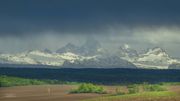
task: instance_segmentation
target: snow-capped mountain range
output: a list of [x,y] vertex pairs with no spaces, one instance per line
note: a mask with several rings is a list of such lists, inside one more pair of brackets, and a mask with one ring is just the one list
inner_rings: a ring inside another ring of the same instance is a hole
[[168,66],[174,64],[179,64],[180,62],[178,59],[175,59],[169,56],[164,49],[158,47],[152,48],[154,49],[149,49],[145,52],[141,53],[139,53],[135,50],[131,48],[126,44],[122,46],[118,49],[118,52],[112,55],[113,54],[110,55],[106,50],[102,48],[98,41],[92,41],[88,40],[85,44],[80,47],[77,46],[70,43],[59,49],[55,52],[51,52],[50,50],[46,49],[42,51],[43,50],[33,50],[15,54],[5,54],[1,53],[0,56],[0,63],[3,64],[20,64],[45,65],[56,66],[60,67],[89,68],[145,68],[164,69],[168,69]]
[[[153,68],[164,69],[168,69],[169,65],[173,64],[180,63],[180,61],[177,59],[175,59],[169,56],[165,50],[161,48],[157,47],[156,47],[152,49],[149,49],[145,52],[140,54],[139,55],[137,51],[130,48],[127,48],[125,49],[126,51],[123,51],[124,56],[122,56],[120,57],[134,64],[135,65],[140,68]],[[122,53],[122,48],[121,51],[121,55]],[[124,47],[123,49],[124,50]]]

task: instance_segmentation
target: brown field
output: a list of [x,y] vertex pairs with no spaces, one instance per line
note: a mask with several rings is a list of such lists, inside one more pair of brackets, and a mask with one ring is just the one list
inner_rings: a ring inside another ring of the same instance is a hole
[[101,96],[103,95],[97,94],[71,94],[67,93],[72,89],[77,87],[76,86],[68,85],[44,85],[42,86],[24,86],[16,87],[0,88],[0,101],[77,101],[81,100],[96,97]]
[[[72,89],[77,88],[77,85],[43,85],[39,86],[28,86],[10,87],[0,88],[0,101],[79,101],[89,99],[98,98],[104,96],[108,96],[105,94],[69,94],[69,91]],[[112,94],[115,93],[116,86],[105,86],[106,91],[107,89],[108,94]],[[167,91],[180,92],[180,86],[169,86]],[[172,101],[172,98],[169,98],[169,100],[160,100],[159,98],[155,100],[157,101]],[[127,89],[124,87],[120,87],[125,90]],[[139,100],[136,101],[141,101],[139,98],[135,98],[135,99],[139,99]],[[114,101],[121,101],[123,100],[113,100]],[[179,101],[175,99],[174,99],[173,101]],[[131,100],[127,100],[128,101],[131,101],[132,99]],[[122,101],[126,101],[126,100],[124,100]],[[150,100],[153,101],[155,101],[154,100]],[[102,101],[104,101],[103,99]],[[148,101],[150,101],[149,99]]]

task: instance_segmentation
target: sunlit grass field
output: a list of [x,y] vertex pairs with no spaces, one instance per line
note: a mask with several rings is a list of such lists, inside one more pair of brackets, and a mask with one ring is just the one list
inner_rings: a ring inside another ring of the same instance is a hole
[[82,100],[85,101],[180,101],[180,97],[179,95],[180,93],[166,91],[162,91],[160,92],[146,92],[142,93],[130,94],[123,95],[111,96],[102,97],[86,100]]

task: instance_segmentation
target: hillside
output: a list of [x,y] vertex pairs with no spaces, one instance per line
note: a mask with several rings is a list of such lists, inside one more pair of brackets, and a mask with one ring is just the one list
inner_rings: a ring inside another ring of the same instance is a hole
[[11,76],[27,78],[36,79],[47,79],[64,81],[83,82],[87,82],[105,84],[116,84],[135,83],[150,82],[150,83],[169,82],[180,82],[180,71],[178,70],[160,70],[140,69],[120,69],[114,68],[110,69],[106,69],[98,68],[100,69],[94,68],[83,68],[79,69],[69,68],[60,68],[62,69],[54,68],[52,69],[51,67],[47,68],[37,68],[39,67],[33,68],[25,68],[27,67],[21,68],[14,68],[16,67],[10,68],[4,67],[3,69],[1,66],[0,71],[0,75],[4,75]]

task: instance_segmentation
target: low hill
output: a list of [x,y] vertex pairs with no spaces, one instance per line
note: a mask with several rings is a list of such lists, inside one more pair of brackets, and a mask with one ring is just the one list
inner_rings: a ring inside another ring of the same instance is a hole
[[115,68],[109,69],[85,68],[78,69],[66,68],[57,69],[47,68],[37,68],[39,67],[33,68],[18,68],[12,67],[14,68],[1,67],[0,70],[0,75],[4,75],[11,76],[27,78],[38,79],[47,79],[64,81],[83,82],[87,82],[103,84],[117,84],[134,83],[138,83],[147,82],[151,83],[168,82],[180,82],[180,70],[169,70],[143,69],[125,69]]

